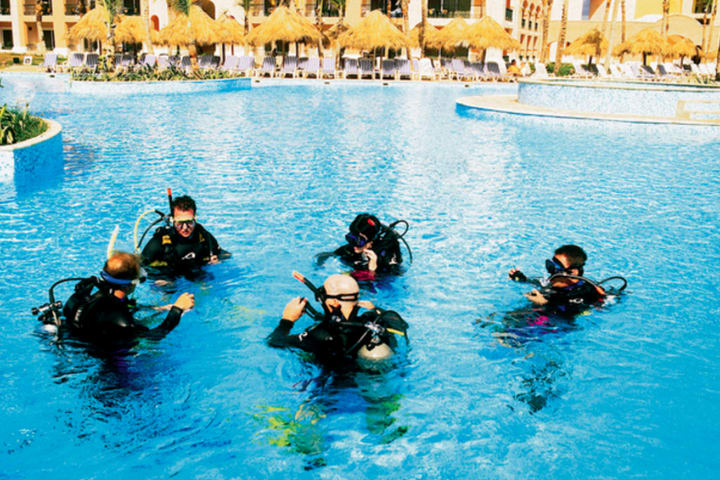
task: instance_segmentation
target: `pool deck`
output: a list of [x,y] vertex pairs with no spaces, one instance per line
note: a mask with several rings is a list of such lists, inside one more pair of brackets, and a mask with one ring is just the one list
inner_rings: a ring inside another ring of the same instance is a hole
[[692,125],[701,125],[720,126],[720,120],[692,120],[673,117],[662,117],[619,114],[593,113],[522,104],[518,102],[517,96],[511,95],[488,95],[484,96],[463,97],[457,100],[457,104],[465,107],[507,114],[589,120],[613,121],[633,123]]

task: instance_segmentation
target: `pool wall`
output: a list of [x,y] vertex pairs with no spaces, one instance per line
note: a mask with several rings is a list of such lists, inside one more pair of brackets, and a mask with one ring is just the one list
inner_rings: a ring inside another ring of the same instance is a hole
[[720,107],[720,88],[706,87],[684,87],[647,83],[643,85],[602,83],[588,83],[578,84],[571,81],[554,82],[550,81],[520,81],[518,91],[518,102],[522,104],[584,112],[651,116],[656,117],[677,117],[683,114],[677,109],[681,101],[680,109],[689,108],[699,110],[709,102]]
[[45,119],[49,130],[37,137],[14,145],[0,146],[0,182],[11,181],[17,177],[27,178],[34,176],[42,175],[51,166],[62,162],[63,154],[61,128],[60,124],[54,121]]
[[201,92],[222,92],[251,89],[251,79],[244,77],[216,80],[164,81],[134,82],[100,82],[78,81],[68,81],[68,91],[75,94],[107,95],[170,94],[181,94]]

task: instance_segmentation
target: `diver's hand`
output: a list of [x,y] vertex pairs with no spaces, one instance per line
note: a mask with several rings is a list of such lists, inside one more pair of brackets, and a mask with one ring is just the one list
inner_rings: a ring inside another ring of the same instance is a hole
[[214,265],[219,263],[219,260],[217,255],[211,255],[208,261],[209,266],[210,265]]
[[365,300],[361,300],[363,301],[358,301],[357,305],[368,310],[374,310],[375,308],[374,304],[372,302]]
[[536,289],[534,289],[530,292],[523,295],[535,304],[540,305],[544,305],[548,303],[548,299],[543,295]]
[[302,315],[307,304],[307,299],[299,297],[295,297],[287,304],[283,312],[282,319],[287,320],[293,322],[297,321]]
[[523,272],[516,268],[512,268],[509,272],[508,276],[511,280],[521,282],[526,282],[527,278]]
[[367,269],[372,272],[375,272],[377,269],[377,255],[372,249],[368,249],[363,252],[363,253],[366,257],[368,260],[368,265]]
[[194,295],[186,292],[181,295],[175,302],[173,306],[180,308],[183,312],[191,309],[194,307],[195,300],[194,299]]
[[157,286],[165,286],[170,285],[174,282],[162,279],[157,279],[159,280],[155,280],[154,285]]

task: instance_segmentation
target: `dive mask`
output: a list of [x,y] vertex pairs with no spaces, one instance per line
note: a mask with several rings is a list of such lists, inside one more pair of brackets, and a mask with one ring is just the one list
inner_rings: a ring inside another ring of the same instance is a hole
[[559,262],[555,256],[551,259],[547,259],[545,265],[548,272],[551,276],[560,273],[569,273],[570,270],[574,269],[578,269],[578,275],[582,276],[584,272],[583,266],[572,265],[567,268],[564,267],[561,262]]
[[143,269],[140,274],[138,278],[130,280],[128,279],[122,279],[111,276],[111,275],[103,270],[100,273],[100,277],[106,282],[110,283],[114,285],[123,286],[127,286],[132,285],[136,286],[141,283],[144,283],[146,279],[146,275]]
[[357,234],[349,233],[345,235],[347,243],[355,247],[361,248],[365,246],[370,241],[362,234]]

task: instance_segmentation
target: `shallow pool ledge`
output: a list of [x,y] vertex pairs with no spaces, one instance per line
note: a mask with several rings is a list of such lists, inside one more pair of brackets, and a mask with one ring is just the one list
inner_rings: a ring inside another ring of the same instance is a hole
[[53,120],[43,119],[49,128],[41,135],[19,143],[11,145],[0,146],[0,182],[10,181],[19,176],[25,177],[34,176],[38,177],[52,170],[48,167],[62,163],[63,154],[62,145],[61,125]]
[[222,92],[251,89],[251,78],[243,77],[241,78],[233,78],[213,80],[194,80],[160,81],[114,82],[88,81],[70,81],[67,88],[70,93],[77,94],[100,95],[126,95],[181,94],[201,92]]

